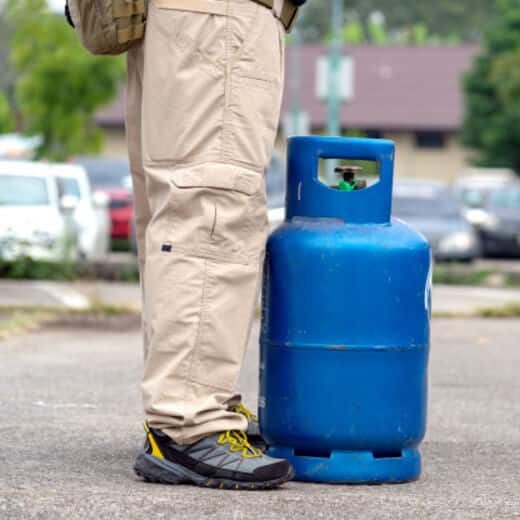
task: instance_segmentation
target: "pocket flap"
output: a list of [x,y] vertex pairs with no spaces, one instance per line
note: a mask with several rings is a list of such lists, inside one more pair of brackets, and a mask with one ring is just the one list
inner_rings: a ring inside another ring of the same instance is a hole
[[251,196],[259,190],[263,181],[263,174],[235,166],[214,163],[212,164],[196,166],[184,169],[178,169],[172,173],[171,180],[178,188],[200,188],[204,187],[218,189],[237,191]]

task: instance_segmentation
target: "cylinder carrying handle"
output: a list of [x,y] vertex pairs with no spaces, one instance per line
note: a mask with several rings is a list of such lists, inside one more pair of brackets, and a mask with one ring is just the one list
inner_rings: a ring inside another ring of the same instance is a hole
[[[334,218],[341,219],[348,223],[390,223],[395,146],[392,141],[380,139],[349,138],[310,136],[297,136],[289,138],[288,145],[287,192],[286,205],[286,219],[290,220],[295,217]],[[331,188],[318,180],[319,159],[365,160],[378,162],[380,166],[380,178],[378,182],[361,190],[343,191]]]

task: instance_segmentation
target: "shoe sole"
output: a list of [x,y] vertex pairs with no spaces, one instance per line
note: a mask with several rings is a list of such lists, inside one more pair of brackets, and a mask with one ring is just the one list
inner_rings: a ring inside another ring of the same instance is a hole
[[292,468],[285,476],[273,480],[265,481],[240,481],[228,479],[216,478],[210,478],[196,473],[182,466],[163,459],[159,459],[141,451],[137,457],[136,461],[133,468],[136,475],[142,478],[147,482],[166,484],[170,485],[183,484],[192,484],[202,487],[235,490],[258,490],[275,488],[292,479],[294,475]]

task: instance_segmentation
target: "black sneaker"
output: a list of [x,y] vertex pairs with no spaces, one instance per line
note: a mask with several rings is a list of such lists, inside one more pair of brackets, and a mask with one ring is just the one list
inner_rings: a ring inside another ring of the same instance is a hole
[[246,433],[239,431],[227,431],[209,436],[189,445],[179,445],[162,432],[151,428],[145,423],[146,440],[144,448],[138,455],[134,467],[135,473],[147,481],[166,484],[193,484],[205,487],[225,489],[268,489],[276,487],[293,478],[294,473],[291,465],[286,460],[270,458],[249,443]]

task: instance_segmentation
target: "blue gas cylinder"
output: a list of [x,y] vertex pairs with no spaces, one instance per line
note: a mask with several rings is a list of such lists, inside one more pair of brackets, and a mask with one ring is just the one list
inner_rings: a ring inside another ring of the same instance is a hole
[[[262,432],[268,442],[270,455],[287,459],[294,465],[297,480],[354,483],[402,482],[417,479],[421,471],[421,457],[418,447],[425,433],[426,418],[431,278],[431,258],[429,246],[424,238],[403,222],[391,219],[394,148],[393,142],[376,139],[351,139],[307,136],[290,138],[288,148],[288,178],[285,222],[270,235],[267,246],[264,277],[261,343],[259,413]],[[358,191],[340,191],[318,181],[318,163],[320,158],[369,160],[380,163],[380,181]]]

